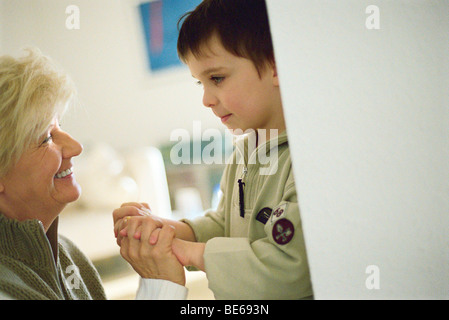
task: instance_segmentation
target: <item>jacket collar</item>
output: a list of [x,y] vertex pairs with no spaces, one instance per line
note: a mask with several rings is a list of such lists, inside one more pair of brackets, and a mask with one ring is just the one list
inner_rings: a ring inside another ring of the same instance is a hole
[[[236,138],[234,144],[237,151],[237,155],[240,159],[242,156],[246,165],[249,160],[256,152],[263,152],[267,155],[274,149],[284,144],[288,144],[288,139],[286,130],[276,136],[271,137],[270,140],[261,143],[257,143],[258,139],[257,132],[253,130],[251,132],[240,136]],[[256,143],[258,144],[256,147]]]
[[36,219],[20,221],[8,218],[0,213],[0,254],[4,255],[23,262],[28,265],[40,268],[46,267],[50,264],[56,263],[58,256],[58,216],[45,234],[43,223]]

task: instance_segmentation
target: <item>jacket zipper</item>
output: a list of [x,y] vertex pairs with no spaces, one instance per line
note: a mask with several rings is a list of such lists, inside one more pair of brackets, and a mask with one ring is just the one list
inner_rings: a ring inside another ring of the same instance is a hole
[[239,195],[239,201],[240,215],[243,219],[244,217],[245,212],[244,203],[244,188],[245,184],[243,181],[243,180],[246,176],[248,170],[247,167],[244,167],[243,170],[243,175],[241,179],[238,179]]
[[[243,219],[245,214],[244,197],[244,190],[245,184],[244,180],[246,176],[248,171],[248,170],[246,162],[243,169],[243,174],[241,179],[238,179],[239,197],[239,203],[240,215]],[[248,163],[251,163],[251,159],[257,155],[258,149],[262,146],[257,146],[250,156],[249,155]],[[266,140],[262,145],[267,144]],[[241,153],[240,149],[236,149]],[[244,158],[244,155],[241,156]]]

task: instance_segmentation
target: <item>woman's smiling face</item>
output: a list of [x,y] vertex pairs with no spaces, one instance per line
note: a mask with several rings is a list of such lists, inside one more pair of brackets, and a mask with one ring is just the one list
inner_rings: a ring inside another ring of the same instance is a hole
[[55,118],[47,131],[38,144],[30,146],[22,155],[17,163],[5,176],[0,179],[0,195],[3,199],[4,207],[1,211],[8,211],[7,215],[18,220],[39,219],[47,229],[56,217],[67,204],[78,199],[81,193],[81,189],[75,179],[72,167],[72,157],[79,155],[82,151],[82,145],[61,129]]

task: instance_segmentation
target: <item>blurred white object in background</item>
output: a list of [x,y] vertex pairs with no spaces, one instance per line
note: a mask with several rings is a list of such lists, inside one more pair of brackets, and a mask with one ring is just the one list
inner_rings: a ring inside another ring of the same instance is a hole
[[200,193],[198,189],[194,187],[185,187],[177,190],[175,196],[176,207],[177,211],[177,215],[184,218],[193,218],[203,211],[203,208]]
[[138,190],[137,201],[148,203],[151,209],[153,214],[162,217],[171,217],[171,209],[169,193],[164,162],[161,152],[156,147],[145,147],[143,148],[136,149],[127,155],[126,160],[126,169],[136,182],[138,186]]
[[127,151],[121,155],[108,144],[99,144],[87,149],[75,164],[77,180],[82,188],[82,195],[76,204],[89,210],[96,209],[115,209],[125,202],[145,202],[149,204],[154,214],[163,217],[169,217],[171,213],[170,199],[164,163],[161,152],[156,147],[145,147]]
[[137,201],[138,197],[138,186],[134,179],[124,174],[124,162],[113,148],[106,144],[99,144],[90,149],[85,151],[83,155],[77,159],[75,164],[76,178],[82,188],[82,194],[77,204],[90,209],[111,209],[115,208],[124,202]]

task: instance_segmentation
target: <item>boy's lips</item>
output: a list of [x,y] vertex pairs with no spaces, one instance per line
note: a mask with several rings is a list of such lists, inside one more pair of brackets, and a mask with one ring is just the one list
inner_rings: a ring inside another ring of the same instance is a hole
[[227,121],[232,114],[228,114],[226,115],[219,118],[221,118],[221,122],[224,123]]

